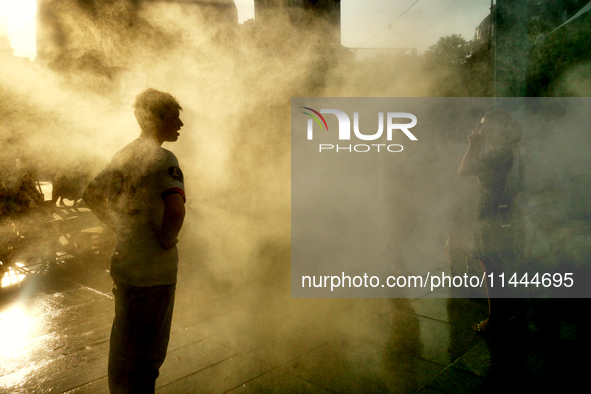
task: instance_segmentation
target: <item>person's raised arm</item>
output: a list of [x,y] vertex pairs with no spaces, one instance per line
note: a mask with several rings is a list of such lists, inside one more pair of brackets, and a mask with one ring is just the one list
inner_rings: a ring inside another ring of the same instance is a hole
[[165,204],[163,217],[158,236],[158,241],[161,246],[166,249],[172,248],[178,241],[177,237],[183,224],[185,213],[185,208],[183,196],[178,193],[172,193],[164,198],[164,204]]
[[479,158],[484,142],[484,137],[481,132],[481,124],[479,124],[474,131],[470,134],[468,138],[469,144],[468,149],[463,157],[459,172],[459,176],[463,176],[476,175],[479,163]]

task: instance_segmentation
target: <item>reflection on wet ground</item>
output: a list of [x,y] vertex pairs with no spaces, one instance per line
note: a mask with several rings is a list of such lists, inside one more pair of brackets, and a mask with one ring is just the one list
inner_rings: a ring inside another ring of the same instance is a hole
[[[588,337],[583,335],[584,310],[578,300],[529,300],[516,303],[516,314],[509,327],[501,334],[484,338],[472,332],[469,326],[487,316],[486,299],[445,299],[425,297],[414,299],[291,299],[290,294],[289,269],[289,247],[269,241],[241,262],[247,265],[257,260],[256,269],[220,269],[237,255],[223,252],[224,242],[197,242],[181,250],[181,265],[171,342],[157,385],[159,393],[288,392],[349,392],[446,393],[516,391],[567,391],[582,379],[586,363],[580,361],[589,345]],[[113,314],[112,284],[108,274],[108,253],[86,255],[84,259],[65,256],[41,274],[29,277],[18,287],[3,287],[0,296],[0,392],[21,393],[46,392],[107,393],[106,372],[109,333]],[[217,227],[226,238],[243,233],[245,223],[232,223],[233,229]],[[184,235],[202,241],[203,233],[190,231]],[[191,256],[203,256],[205,263],[188,263]]]

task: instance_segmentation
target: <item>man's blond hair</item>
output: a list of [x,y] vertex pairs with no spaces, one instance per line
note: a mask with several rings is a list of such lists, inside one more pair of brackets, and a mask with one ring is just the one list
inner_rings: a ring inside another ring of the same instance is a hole
[[162,119],[171,111],[176,109],[180,111],[182,108],[175,97],[168,93],[151,88],[145,90],[137,96],[133,105],[134,109],[134,113],[140,127],[144,131],[152,131],[153,122],[155,117]]

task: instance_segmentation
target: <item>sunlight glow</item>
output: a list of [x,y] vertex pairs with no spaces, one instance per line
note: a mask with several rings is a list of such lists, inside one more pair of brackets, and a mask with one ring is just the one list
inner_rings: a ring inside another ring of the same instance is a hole
[[244,23],[246,20],[254,18],[254,0],[235,0],[235,4],[237,8],[238,13],[239,23]]
[[21,305],[16,304],[0,313],[0,347],[4,355],[11,357],[17,356],[19,351],[23,349],[26,345],[28,334],[35,320],[28,315]]
[[9,268],[2,278],[0,287],[6,287],[14,285],[19,283],[24,280],[24,279],[26,275],[17,272],[11,268]]
[[11,42],[14,52],[14,56],[28,57],[34,59],[36,52],[35,19],[37,4],[36,0],[0,0],[0,35],[7,35]]

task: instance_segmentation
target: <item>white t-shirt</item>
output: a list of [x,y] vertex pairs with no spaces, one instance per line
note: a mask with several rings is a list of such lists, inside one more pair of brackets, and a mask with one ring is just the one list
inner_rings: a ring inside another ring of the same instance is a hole
[[180,193],[185,199],[183,175],[175,155],[150,139],[138,138],[127,145],[114,155],[111,161],[106,167],[92,182],[97,182],[118,222],[117,241],[111,260],[111,275],[114,280],[134,286],[151,286],[173,284],[177,282],[178,252],[176,246],[170,249],[165,249],[158,243],[156,233],[162,222],[164,207],[164,198],[173,193]]

